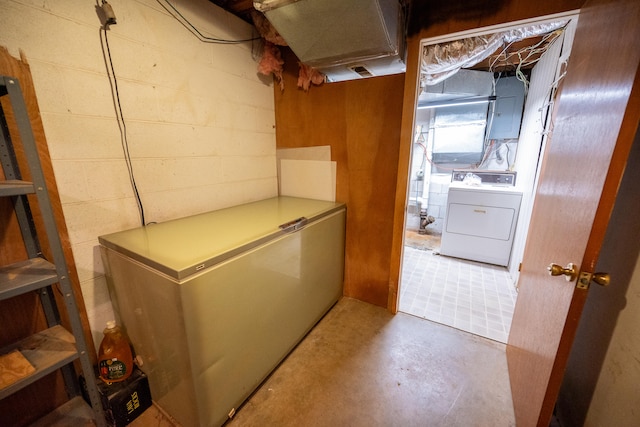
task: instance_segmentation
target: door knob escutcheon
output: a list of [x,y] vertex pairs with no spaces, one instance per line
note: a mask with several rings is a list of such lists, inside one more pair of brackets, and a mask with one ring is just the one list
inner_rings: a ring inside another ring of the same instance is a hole
[[598,284],[602,286],[608,286],[610,283],[610,275],[607,273],[603,273],[599,272],[595,273],[585,272],[581,272],[577,284],[577,288],[587,290],[589,287],[590,282],[593,281]]

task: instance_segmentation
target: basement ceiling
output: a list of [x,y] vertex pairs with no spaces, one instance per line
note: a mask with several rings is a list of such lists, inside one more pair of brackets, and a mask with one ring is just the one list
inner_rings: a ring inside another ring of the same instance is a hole
[[525,70],[532,68],[548,48],[552,42],[556,40],[562,32],[557,30],[546,37],[542,36],[532,37],[510,44],[494,53],[484,60],[469,69],[497,72],[512,71],[520,65],[520,69]]
[[252,22],[250,14],[252,10],[254,10],[253,4],[253,0],[209,0],[213,3],[219,6],[229,12],[252,24]]
[[[506,47],[502,50],[496,52],[486,59],[472,67],[471,69],[487,71],[511,71],[515,69],[520,62],[521,69],[528,69],[532,67],[539,58],[546,50],[549,44],[554,41],[558,34],[551,37],[532,37],[512,44]],[[254,9],[253,0],[209,0],[213,3],[244,20],[249,23],[253,24],[251,13]]]

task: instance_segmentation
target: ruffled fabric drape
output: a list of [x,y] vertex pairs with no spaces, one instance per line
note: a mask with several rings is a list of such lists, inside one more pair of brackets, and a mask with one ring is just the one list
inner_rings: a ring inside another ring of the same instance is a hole
[[550,33],[566,25],[568,21],[558,21],[550,23],[532,25],[506,31],[480,36],[471,37],[453,41],[423,46],[421,60],[421,67],[420,84],[422,88],[439,83],[453,75],[462,68],[468,68],[482,61],[503,47],[520,40]]

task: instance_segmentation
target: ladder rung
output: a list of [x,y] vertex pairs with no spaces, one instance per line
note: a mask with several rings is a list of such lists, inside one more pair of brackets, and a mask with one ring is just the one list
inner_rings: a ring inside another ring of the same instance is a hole
[[34,258],[28,260],[15,263],[6,266],[0,267],[0,300],[6,299],[53,284],[59,281],[55,266],[42,258]]
[[57,325],[42,331],[34,334],[18,342],[9,345],[0,349],[0,354],[7,354],[17,349],[34,369],[34,372],[3,388],[0,388],[0,400],[78,358],[78,352],[75,345],[75,337],[61,325]]
[[35,193],[34,185],[30,182],[18,180],[5,180],[0,182],[0,197],[16,196]]

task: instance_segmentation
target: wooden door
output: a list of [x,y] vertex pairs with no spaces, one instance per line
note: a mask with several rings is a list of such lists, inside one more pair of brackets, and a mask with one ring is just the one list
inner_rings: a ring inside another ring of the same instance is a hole
[[548,426],[587,292],[576,288],[576,281],[566,281],[564,277],[551,277],[546,270],[550,262],[564,266],[571,262],[581,271],[593,272],[631,145],[637,128],[640,115],[640,79],[637,74],[640,57],[640,3],[636,0],[589,0],[581,10],[572,53],[554,112],[554,125],[546,150],[519,282],[520,289],[507,348],[507,354],[517,426]]

